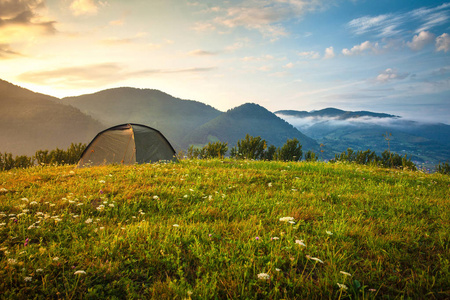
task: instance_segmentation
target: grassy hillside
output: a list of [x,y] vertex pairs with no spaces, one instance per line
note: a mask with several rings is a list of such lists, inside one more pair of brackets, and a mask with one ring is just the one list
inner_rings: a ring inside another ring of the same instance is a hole
[[179,163],[75,169],[71,166],[61,167],[41,167],[0,172],[0,288],[3,298],[66,298],[70,299],[127,298],[187,299],[230,298],[311,299],[334,298],[398,298],[402,297],[442,299],[450,297],[450,204],[448,200],[450,177],[437,174],[427,174],[343,164],[262,162],[225,160],[187,160]]

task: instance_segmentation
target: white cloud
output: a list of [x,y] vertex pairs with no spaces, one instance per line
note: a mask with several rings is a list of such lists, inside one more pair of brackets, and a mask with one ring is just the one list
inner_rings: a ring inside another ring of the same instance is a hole
[[[281,23],[291,19],[297,18],[309,11],[313,11],[322,6],[322,1],[312,0],[277,0],[273,1],[263,0],[246,0],[238,5],[234,5],[222,8],[216,7],[214,13],[221,13],[212,20],[215,24],[231,28],[244,27],[248,29],[259,31],[265,37],[275,40],[281,37],[289,35],[289,34]],[[205,28],[211,28],[211,25]],[[225,5],[229,3],[225,1]],[[196,26],[202,28],[202,26]]]
[[450,36],[446,33],[445,33],[440,36],[436,38],[436,51],[441,51],[448,52],[450,48]]
[[430,7],[425,7],[402,13],[393,13],[374,16],[364,16],[350,21],[347,26],[354,34],[361,35],[371,33],[375,34],[376,36],[385,38],[408,32],[411,27],[415,28],[414,32],[419,33],[444,24],[449,21],[449,15],[450,3],[446,3],[441,5],[429,8]]
[[318,59],[320,58],[320,54],[318,52],[314,51],[309,51],[307,52],[302,52],[298,53],[298,55],[306,58],[313,59]]
[[379,47],[378,43],[375,43],[375,44],[368,41],[366,41],[358,45],[353,46],[350,50],[346,48],[343,49],[342,52],[345,55],[357,55],[367,51],[371,51],[376,54],[379,49]]
[[70,6],[70,8],[75,16],[84,15],[96,15],[98,11],[98,5],[92,0],[74,0]]
[[294,64],[291,62],[290,62],[283,67],[289,69],[290,69],[294,67]]
[[410,75],[406,73],[398,73],[397,70],[389,68],[388,68],[377,76],[376,79],[377,82],[385,83],[394,80],[399,80],[404,79]]
[[419,34],[414,36],[411,42],[406,43],[412,50],[416,51],[420,50],[428,44],[432,43],[434,39],[434,34],[431,33],[427,31],[421,31]]
[[325,49],[325,52],[324,59],[329,59],[334,57],[335,55],[333,47],[329,47]]
[[197,50],[193,50],[189,52],[188,51],[188,55],[193,56],[205,56],[216,55],[217,53],[215,52],[202,50],[200,49],[195,49]]

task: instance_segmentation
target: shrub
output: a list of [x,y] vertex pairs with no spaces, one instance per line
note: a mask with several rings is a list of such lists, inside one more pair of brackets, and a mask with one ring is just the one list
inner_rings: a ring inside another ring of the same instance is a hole
[[248,134],[246,134],[245,138],[238,141],[236,148],[232,148],[231,156],[237,158],[256,159],[260,159],[264,158],[264,151],[266,148],[266,141],[259,136],[253,137]]
[[277,160],[286,161],[297,161],[301,160],[302,156],[302,146],[296,138],[292,139],[288,139],[286,143],[280,148],[276,151],[276,155],[275,155]]

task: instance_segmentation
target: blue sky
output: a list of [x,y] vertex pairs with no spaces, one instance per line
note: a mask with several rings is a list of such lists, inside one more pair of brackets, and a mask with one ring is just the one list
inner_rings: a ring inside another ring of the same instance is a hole
[[232,0],[228,1],[136,0],[125,1],[111,0],[0,0],[0,78],[35,91],[59,97],[78,95],[121,86],[158,89],[180,98],[198,100],[224,111],[247,102],[257,103],[272,111],[284,109],[311,110],[333,107],[349,110],[367,110],[390,113],[413,119],[449,123],[450,105],[450,1],[362,0]]

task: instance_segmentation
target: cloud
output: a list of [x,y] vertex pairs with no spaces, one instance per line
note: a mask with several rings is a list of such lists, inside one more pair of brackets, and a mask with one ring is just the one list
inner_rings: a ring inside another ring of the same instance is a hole
[[377,82],[386,83],[393,80],[400,80],[404,79],[410,75],[407,73],[398,73],[397,70],[389,68],[388,68],[377,76],[376,79]]
[[415,33],[419,33],[444,24],[449,20],[449,15],[450,3],[446,3],[435,7],[425,7],[402,13],[383,14],[375,16],[365,16],[352,20],[347,24],[347,28],[351,30],[355,35],[360,35],[372,33],[379,37],[387,38],[410,31],[410,27],[416,27]]
[[0,44],[0,59],[9,59],[18,56],[23,56],[23,55],[15,51],[11,50],[10,46],[7,44]]
[[333,47],[329,47],[325,49],[325,52],[324,59],[329,59],[334,57],[335,56]]
[[376,54],[379,50],[379,46],[378,43],[375,43],[375,44],[368,41],[366,41],[358,45],[353,46],[350,50],[346,48],[345,47],[342,51],[343,54],[348,56],[351,55],[358,55],[364,53],[362,52],[371,51]]
[[207,51],[199,49],[198,49],[188,52],[188,55],[193,56],[207,56],[216,55],[217,53],[218,52]]
[[92,0],[75,0],[71,3],[70,8],[72,12],[75,16],[86,15],[96,15],[98,11],[98,5]]
[[69,67],[43,71],[27,72],[21,74],[17,77],[21,80],[37,84],[52,86],[69,87],[95,87],[99,85],[108,84],[124,80],[130,78],[142,77],[160,74],[194,73],[208,72],[216,69],[216,67],[196,68],[174,69],[147,69],[130,72],[120,65],[116,63],[104,63],[102,64],[97,64],[81,66]]
[[[33,27],[44,33],[55,33],[56,31],[55,26],[54,28],[55,21],[45,20],[37,14],[38,10],[44,7],[44,2],[41,0],[22,0],[8,1],[0,0],[0,30],[2,30],[9,27],[11,31],[19,31],[23,32],[24,29]],[[10,30],[7,34],[12,34]]]
[[299,52],[298,54],[299,56],[311,59],[318,59],[320,58],[320,54],[317,52],[313,51],[310,51],[306,52]]
[[436,51],[441,51],[448,52],[450,48],[450,36],[446,33],[445,33],[440,36],[436,38]]
[[434,34],[431,33],[427,31],[421,31],[419,34],[414,36],[412,40],[412,41],[407,43],[408,47],[415,51],[419,51],[420,50],[428,44],[432,43],[434,39]]
[[307,12],[313,11],[323,6],[322,1],[312,0],[277,0],[273,1],[263,0],[246,0],[238,5],[232,5],[225,7],[230,2],[225,2],[224,7],[214,7],[214,13],[218,14],[209,22],[197,23],[193,28],[199,31],[216,29],[216,25],[232,29],[234,28],[243,27],[247,29],[259,31],[263,36],[274,40],[289,35],[282,23],[291,19],[300,17]]

